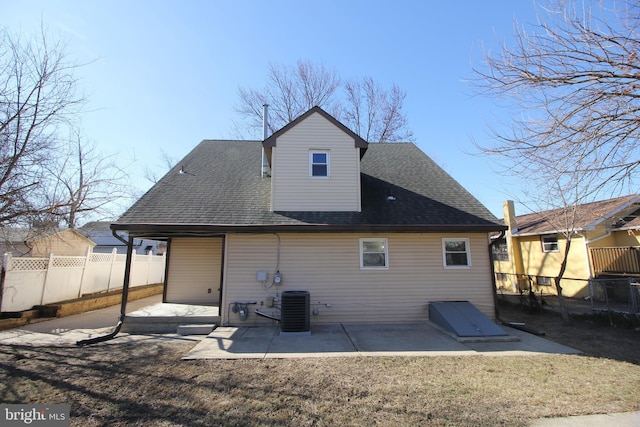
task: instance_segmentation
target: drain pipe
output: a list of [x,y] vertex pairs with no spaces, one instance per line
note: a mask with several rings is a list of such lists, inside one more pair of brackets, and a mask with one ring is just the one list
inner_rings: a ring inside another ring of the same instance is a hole
[[106,335],[87,339],[76,342],[76,346],[86,346],[110,340],[114,338],[119,333],[125,319],[126,307],[128,296],[130,277],[133,248],[133,238],[129,236],[128,241],[117,234],[116,230],[112,230],[112,235],[119,240],[127,245],[126,260],[124,276],[123,288],[122,292],[120,312],[117,324],[112,332]]
[[489,255],[491,278],[491,284],[493,289],[492,291],[494,303],[494,313],[497,321],[501,321],[499,314],[497,292],[496,287],[496,283],[495,270],[493,256],[493,247],[499,243],[505,236],[505,230],[501,230],[499,236],[495,239],[489,243]]

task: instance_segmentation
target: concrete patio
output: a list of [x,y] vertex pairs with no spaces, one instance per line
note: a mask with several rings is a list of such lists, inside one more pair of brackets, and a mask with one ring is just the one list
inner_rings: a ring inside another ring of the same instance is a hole
[[257,359],[280,358],[320,357],[387,356],[443,356],[485,355],[494,356],[544,354],[579,354],[579,351],[515,329],[506,328],[509,338],[496,339],[458,340],[428,322],[404,324],[336,324],[312,326],[310,335],[291,335],[281,336],[279,326],[240,327],[219,327],[200,341],[183,359],[187,360],[200,359],[239,359],[250,358]]
[[[508,335],[504,337],[462,339],[453,336],[429,322],[388,324],[342,324],[312,325],[310,335],[281,335],[277,322],[270,326],[218,327],[210,333],[201,335],[180,335],[176,333],[177,323],[199,323],[208,325],[216,321],[217,307],[196,306],[160,303],[160,295],[129,303],[127,318],[140,322],[141,327],[155,329],[156,333],[144,332],[121,332],[112,340],[99,345],[116,344],[130,342],[169,341],[176,340],[193,342],[194,346],[182,359],[189,360],[198,359],[285,358],[318,357],[396,356],[488,355],[493,356],[547,354],[577,354],[579,351],[515,329],[503,327]],[[0,332],[0,344],[45,346],[50,345],[75,346],[76,341],[103,335],[113,330],[118,316],[119,305],[77,315],[43,321],[17,328]],[[157,327],[167,327],[168,332],[157,333]]]

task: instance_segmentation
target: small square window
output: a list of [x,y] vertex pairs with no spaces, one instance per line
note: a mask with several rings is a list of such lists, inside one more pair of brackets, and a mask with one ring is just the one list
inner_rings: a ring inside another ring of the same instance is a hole
[[310,154],[309,173],[310,177],[329,177],[329,151],[311,151]]
[[471,265],[469,250],[469,241],[467,238],[457,239],[452,239],[446,238],[442,239],[443,245],[443,264],[445,268],[469,268]]
[[559,252],[558,239],[557,235],[551,235],[547,236],[543,236],[541,237],[542,247],[542,251],[547,253],[550,252]]
[[365,239],[360,239],[360,269],[388,269],[388,253],[387,238],[367,238]]
[[536,279],[536,284],[540,286],[551,286],[552,284],[551,279],[550,277],[542,276],[537,276]]

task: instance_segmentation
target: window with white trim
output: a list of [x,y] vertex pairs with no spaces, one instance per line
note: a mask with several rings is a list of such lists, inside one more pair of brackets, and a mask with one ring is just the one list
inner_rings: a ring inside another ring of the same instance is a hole
[[542,247],[542,251],[546,253],[553,252],[559,252],[558,239],[557,235],[549,235],[545,236],[542,236],[541,239]]
[[469,249],[469,238],[442,238],[443,256],[443,264],[444,268],[471,268],[471,261]]
[[360,238],[360,269],[388,269],[388,244],[386,238]]
[[316,178],[326,178],[330,177],[330,155],[329,151],[321,151],[315,150],[309,152],[309,176]]

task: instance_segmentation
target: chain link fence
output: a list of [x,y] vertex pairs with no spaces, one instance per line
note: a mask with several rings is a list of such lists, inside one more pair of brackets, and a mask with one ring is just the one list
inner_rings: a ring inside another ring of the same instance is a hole
[[590,298],[593,310],[636,314],[640,313],[639,309],[640,295],[640,278],[611,278],[609,279],[592,279],[589,281],[590,293]]

